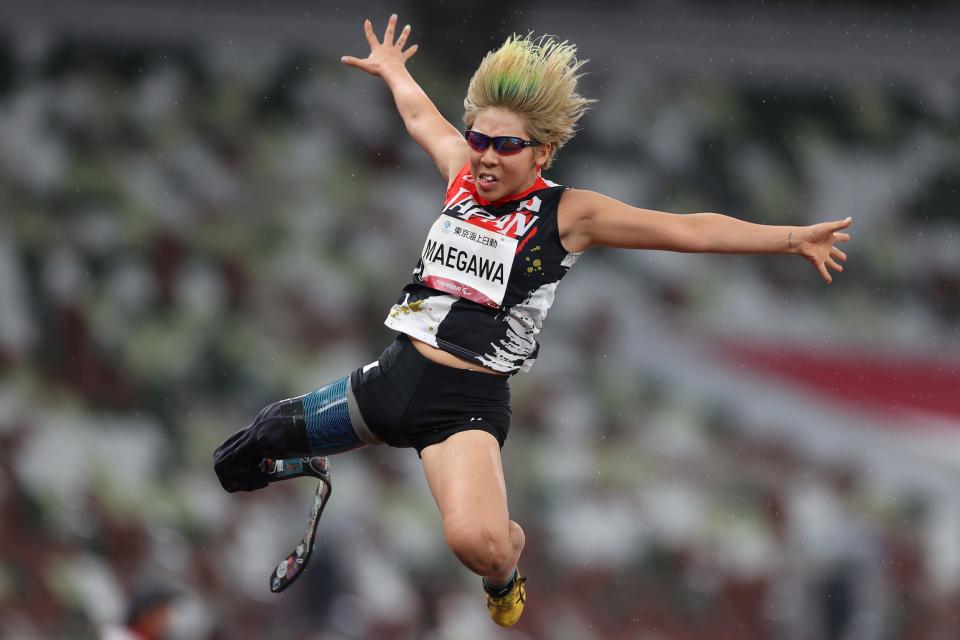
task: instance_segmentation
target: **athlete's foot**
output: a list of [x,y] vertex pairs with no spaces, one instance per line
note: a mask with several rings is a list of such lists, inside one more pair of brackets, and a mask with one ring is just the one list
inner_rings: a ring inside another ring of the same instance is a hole
[[329,482],[329,464],[327,458],[323,456],[304,457],[280,459],[264,459],[261,463],[260,468],[267,476],[268,482],[274,482],[302,476],[314,477]]
[[526,596],[525,584],[526,578],[522,576],[518,569],[511,585],[504,594],[493,594],[485,587],[487,594],[487,606],[489,614],[495,623],[504,627],[510,627],[517,623],[523,612]]

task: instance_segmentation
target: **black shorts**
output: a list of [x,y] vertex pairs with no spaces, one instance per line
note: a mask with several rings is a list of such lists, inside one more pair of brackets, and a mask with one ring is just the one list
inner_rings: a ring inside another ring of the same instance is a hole
[[381,355],[377,362],[353,371],[350,377],[350,385],[360,416],[352,415],[354,422],[361,418],[370,432],[386,444],[396,447],[413,447],[419,453],[427,446],[441,442],[457,432],[476,429],[492,433],[502,448],[509,429],[511,414],[508,377],[451,367],[432,362],[419,353],[406,335],[401,334]]

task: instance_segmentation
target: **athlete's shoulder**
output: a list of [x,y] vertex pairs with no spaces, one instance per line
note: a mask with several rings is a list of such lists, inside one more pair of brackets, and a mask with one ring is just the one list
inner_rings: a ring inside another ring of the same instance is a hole
[[595,191],[566,186],[563,189],[560,204],[562,208],[572,210],[588,210],[596,207],[599,202],[606,197]]

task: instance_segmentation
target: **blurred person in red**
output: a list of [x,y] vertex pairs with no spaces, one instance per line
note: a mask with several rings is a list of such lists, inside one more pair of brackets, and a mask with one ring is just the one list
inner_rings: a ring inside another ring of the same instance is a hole
[[123,626],[108,627],[102,634],[102,640],[163,640],[169,637],[172,626],[172,620],[175,603],[179,595],[176,590],[164,585],[150,585],[135,590],[130,597]]
[[430,229],[414,273],[384,323],[399,333],[394,343],[375,361],[311,393],[270,404],[250,424],[223,443],[215,453],[215,470],[226,491],[255,490],[268,485],[273,459],[331,455],[373,444],[416,448],[442,517],[445,537],[452,551],[468,569],[481,576],[491,618],[504,627],[518,622],[526,600],[525,580],[516,567],[526,540],[522,528],[509,517],[501,454],[510,424],[509,376],[532,367],[539,350],[538,336],[560,280],[586,249],[597,246],[710,253],[776,253],[802,256],[813,264],[828,284],[846,256],[835,244],[848,239],[848,219],[801,227],[754,224],[716,213],[678,215],[634,207],[595,192],[564,187],[543,177],[592,101],[576,93],[580,67],[574,45],[548,37],[514,36],[484,58],[472,79],[465,99],[464,133],[444,118],[405,67],[418,45],[408,46],[409,24],[397,34],[397,15],[390,18],[381,42],[368,19],[363,25],[371,53],[364,59],[346,56],[341,61],[385,80],[409,134],[433,160],[447,184],[442,213]]

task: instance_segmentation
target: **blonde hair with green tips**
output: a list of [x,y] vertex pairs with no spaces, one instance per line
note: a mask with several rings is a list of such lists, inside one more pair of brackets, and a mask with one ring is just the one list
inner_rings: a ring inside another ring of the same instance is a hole
[[576,60],[576,46],[565,41],[557,42],[552,36],[544,36],[534,39],[531,33],[524,37],[513,34],[499,49],[490,52],[485,56],[471,79],[464,103],[465,110],[463,121],[469,130],[481,111],[491,107],[502,107],[519,114],[525,120],[527,133],[532,139],[542,143],[552,143],[553,147],[545,168],[552,164],[557,151],[574,135],[577,123],[594,100],[582,97],[576,91],[577,82],[582,74],[577,73],[586,60]]

